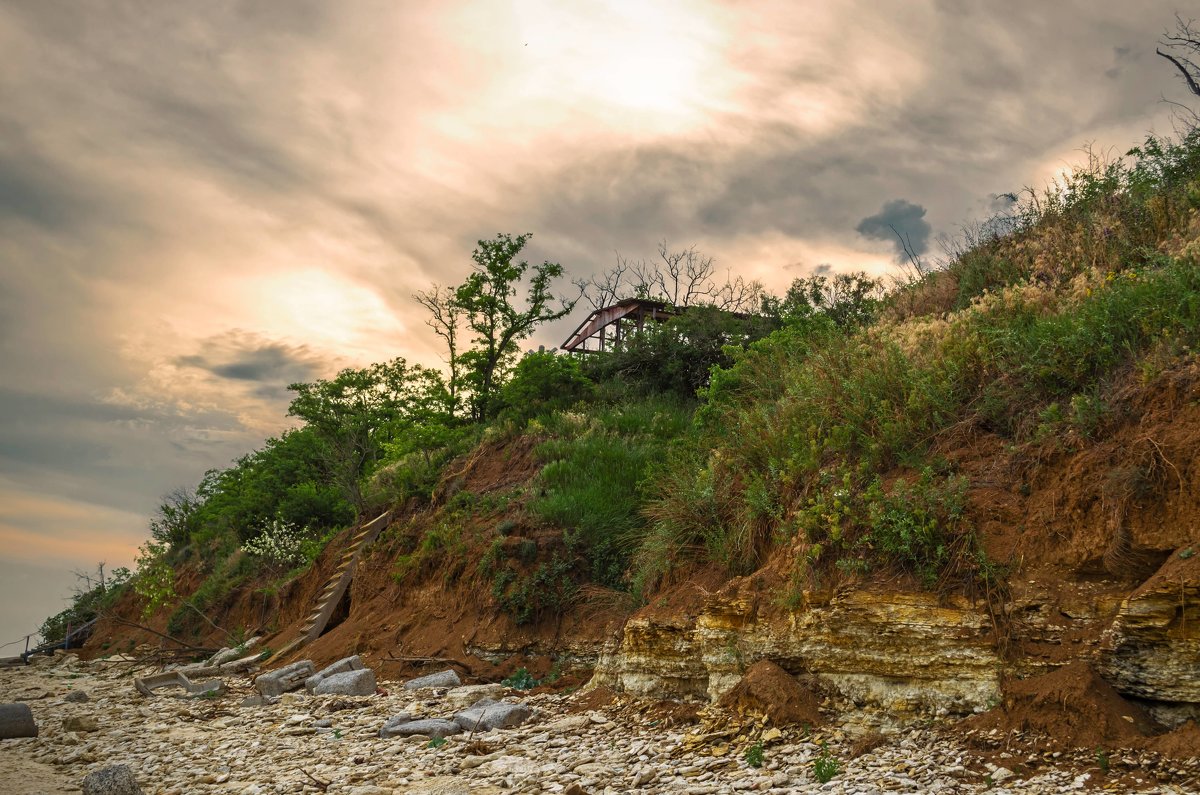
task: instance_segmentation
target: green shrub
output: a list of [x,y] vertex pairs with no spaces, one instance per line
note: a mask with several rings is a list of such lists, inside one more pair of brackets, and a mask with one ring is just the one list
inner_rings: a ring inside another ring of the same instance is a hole
[[500,415],[520,423],[537,416],[569,408],[592,393],[593,383],[583,372],[579,359],[569,355],[557,355],[552,351],[528,352],[517,365],[510,380],[501,389],[499,395]]

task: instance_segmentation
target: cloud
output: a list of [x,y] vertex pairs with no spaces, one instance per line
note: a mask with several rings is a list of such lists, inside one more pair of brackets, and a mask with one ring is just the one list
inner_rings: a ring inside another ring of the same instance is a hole
[[201,343],[201,352],[177,357],[174,363],[182,367],[195,368],[225,380],[251,382],[255,396],[268,400],[282,400],[287,394],[287,386],[293,383],[309,381],[328,368],[329,363],[317,355],[306,345],[266,340],[259,336],[238,331],[233,331],[205,340]]
[[918,256],[927,252],[932,226],[924,219],[926,208],[903,199],[895,199],[885,203],[879,213],[862,219],[855,228],[860,234],[869,239],[886,241],[894,245],[896,261],[902,261],[911,253]]

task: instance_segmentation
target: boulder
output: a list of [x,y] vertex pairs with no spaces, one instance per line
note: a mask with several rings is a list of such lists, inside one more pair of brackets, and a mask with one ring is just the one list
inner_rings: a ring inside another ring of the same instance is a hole
[[138,784],[131,767],[125,765],[116,765],[92,772],[84,778],[82,786],[83,795],[143,795],[143,791]]
[[87,693],[83,691],[70,691],[64,697],[64,701],[72,703],[87,703],[90,699]]
[[447,709],[458,710],[466,708],[475,704],[482,699],[487,698],[498,700],[504,693],[506,689],[502,684],[494,683],[492,684],[468,685],[454,688],[448,691],[443,699]]
[[30,737],[37,737],[38,730],[30,709],[26,703],[9,703],[0,705],[0,739],[8,739]]
[[316,686],[312,693],[317,695],[332,694],[362,696],[374,695],[376,687],[376,678],[374,672],[368,668],[337,673],[324,677]]
[[387,720],[379,732],[379,736],[385,738],[393,736],[390,730],[408,723],[412,721],[412,716],[406,712],[401,712]]
[[495,729],[509,728],[523,724],[532,716],[533,710],[524,704],[498,703],[489,699],[483,699],[471,707],[455,715],[453,721],[466,731],[489,731]]
[[63,730],[69,732],[91,732],[98,731],[100,727],[96,718],[92,716],[71,716],[63,719]]
[[333,675],[352,671],[361,670],[365,668],[360,656],[356,655],[335,662],[309,677],[304,682],[305,688],[309,693],[313,693],[322,680]]
[[404,689],[409,690],[438,687],[455,688],[462,685],[461,680],[456,672],[451,669],[410,680],[404,684]]
[[254,685],[262,696],[280,696],[286,692],[300,688],[308,677],[312,676],[315,672],[313,664],[310,660],[302,660],[276,670],[261,675],[255,678]]
[[247,671],[255,667],[267,656],[268,652],[262,652],[254,654],[221,664],[218,670],[223,674],[233,674]]
[[407,712],[401,712],[386,721],[379,731],[380,738],[388,738],[394,736],[393,731],[397,728],[413,721],[412,716]]
[[425,719],[394,724],[390,720],[380,732],[380,737],[396,737],[418,735],[427,736],[431,738],[441,738],[451,735],[462,733],[463,730],[459,724],[453,721],[441,719]]

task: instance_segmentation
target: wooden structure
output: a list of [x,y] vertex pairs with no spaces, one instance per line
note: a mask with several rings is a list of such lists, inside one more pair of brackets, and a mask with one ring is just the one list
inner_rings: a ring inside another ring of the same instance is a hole
[[337,568],[328,580],[324,589],[319,595],[313,610],[301,628],[298,636],[277,653],[278,658],[317,639],[325,629],[337,606],[346,592],[352,580],[362,552],[379,534],[387,525],[391,518],[391,512],[387,511],[375,519],[359,528],[351,536]]
[[594,310],[575,330],[561,346],[563,350],[574,353],[592,353],[618,347],[626,336],[641,332],[647,322],[662,322],[679,313],[664,302],[634,298],[628,298],[606,307]]

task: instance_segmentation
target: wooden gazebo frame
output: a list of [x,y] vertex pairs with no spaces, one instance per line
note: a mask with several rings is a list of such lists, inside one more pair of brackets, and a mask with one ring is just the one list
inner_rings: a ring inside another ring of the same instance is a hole
[[[563,350],[574,353],[591,353],[604,351],[618,346],[625,337],[632,333],[636,334],[643,330],[647,321],[662,322],[677,315],[679,311],[669,308],[665,302],[634,298],[628,298],[606,307],[597,309],[590,313],[561,346]],[[594,347],[589,347],[589,341],[594,342]]]

